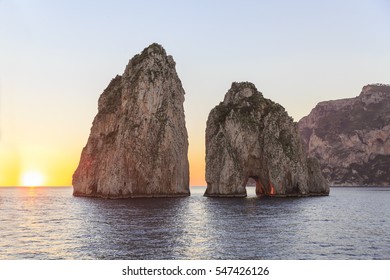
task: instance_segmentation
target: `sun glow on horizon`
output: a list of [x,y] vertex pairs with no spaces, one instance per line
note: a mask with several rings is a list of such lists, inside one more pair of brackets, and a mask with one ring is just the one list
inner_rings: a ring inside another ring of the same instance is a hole
[[43,175],[39,172],[35,171],[29,171],[24,173],[23,172],[21,179],[21,186],[32,187],[42,186],[44,183],[45,179]]

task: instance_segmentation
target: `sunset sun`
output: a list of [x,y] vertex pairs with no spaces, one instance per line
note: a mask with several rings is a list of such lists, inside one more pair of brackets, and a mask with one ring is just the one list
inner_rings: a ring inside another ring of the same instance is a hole
[[28,171],[23,174],[21,180],[22,186],[28,186],[33,187],[38,186],[42,186],[42,185],[44,181],[44,177],[41,173],[34,171]]

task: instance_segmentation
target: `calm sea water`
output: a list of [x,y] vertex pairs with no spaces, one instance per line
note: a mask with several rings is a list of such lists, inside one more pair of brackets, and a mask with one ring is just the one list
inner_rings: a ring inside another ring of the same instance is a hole
[[219,199],[202,197],[205,188],[192,188],[192,196],[186,198],[110,200],[72,197],[72,188],[0,188],[0,259],[390,259],[390,188],[332,188],[330,197],[294,198],[283,199],[277,198],[259,199],[255,197],[253,188],[248,188],[249,197],[236,199],[232,198]]

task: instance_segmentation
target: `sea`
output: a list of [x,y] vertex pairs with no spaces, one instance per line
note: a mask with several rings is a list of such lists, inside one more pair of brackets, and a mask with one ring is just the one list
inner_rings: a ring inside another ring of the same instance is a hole
[[113,200],[93,198],[72,197],[72,187],[21,187],[19,188],[0,188],[0,259],[23,260],[35,259],[40,260],[98,260],[102,259],[121,260],[139,259],[144,260],[160,259],[165,260],[213,260],[240,259],[299,260],[390,259],[390,188],[378,187],[331,187],[330,196],[298,198],[256,198],[254,188],[248,187],[248,198],[210,198],[202,196],[206,187],[191,187],[191,196],[180,198],[147,198]]

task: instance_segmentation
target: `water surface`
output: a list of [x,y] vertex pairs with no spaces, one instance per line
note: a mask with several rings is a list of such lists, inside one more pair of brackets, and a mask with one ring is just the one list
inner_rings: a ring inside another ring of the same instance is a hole
[[190,197],[180,198],[127,199],[121,200],[92,199],[72,196],[72,188],[0,188],[0,259],[390,259],[390,188],[331,188],[330,197],[292,198],[256,198],[253,188],[248,188],[249,197],[245,198],[207,198],[202,196],[205,188],[192,188]]

